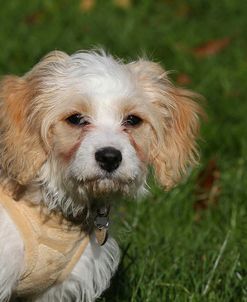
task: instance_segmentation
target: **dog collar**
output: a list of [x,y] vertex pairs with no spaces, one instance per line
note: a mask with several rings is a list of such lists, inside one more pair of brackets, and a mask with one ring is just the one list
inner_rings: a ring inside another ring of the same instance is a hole
[[109,219],[110,206],[104,206],[102,207],[97,209],[96,212],[95,219],[94,217],[95,235],[96,239],[99,245],[101,246],[105,244],[108,238]]

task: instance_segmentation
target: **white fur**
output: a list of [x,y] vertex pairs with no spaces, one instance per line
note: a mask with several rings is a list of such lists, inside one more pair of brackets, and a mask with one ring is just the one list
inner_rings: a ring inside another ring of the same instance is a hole
[[10,218],[6,213],[4,209],[0,205],[0,302],[6,301],[10,298],[11,294],[17,283],[22,273],[24,264],[24,248],[23,243],[21,237]]
[[[88,117],[95,130],[88,133],[82,141],[75,155],[68,166],[62,166],[56,155],[52,154],[42,168],[37,181],[42,184],[43,197],[48,208],[52,210],[57,208],[67,214],[77,215],[92,198],[91,193],[107,193],[117,191],[134,197],[146,193],[145,184],[147,165],[140,160],[126,133],[121,130],[122,121],[124,117],[120,107],[124,104],[132,104],[134,99],[145,98],[137,84],[137,80],[127,65],[102,52],[79,52],[71,56],[66,56],[60,64],[54,63],[51,69],[42,80],[43,86],[43,92],[46,97],[41,103],[40,96],[34,101],[36,103],[35,110],[41,110],[41,105],[48,109],[42,123],[42,136],[46,137],[47,129],[67,107],[73,112],[74,104],[89,104],[92,109],[92,115]],[[95,153],[98,149],[109,146],[113,147],[121,151],[123,159],[118,169],[109,176],[99,166],[95,160]],[[83,199],[83,204],[79,202]]]
[[120,252],[117,244],[114,239],[110,238],[103,247],[99,247],[94,238],[91,238],[90,243],[82,256],[70,275],[67,280],[60,284],[53,287],[40,296],[32,299],[29,301],[42,302],[64,302],[68,301],[81,302],[85,301],[89,302],[93,301],[109,286],[111,278],[117,268],[120,256]]
[[126,190],[134,189],[134,193],[143,182],[143,173],[141,164],[134,149],[126,135],[118,133],[111,128],[105,126],[97,130],[86,136],[77,152],[75,157],[70,166],[70,175],[81,181],[87,181],[88,179],[101,178],[105,179],[105,171],[101,169],[95,160],[94,154],[98,149],[109,146],[116,148],[121,152],[123,159],[118,169],[114,171],[110,179],[107,179],[105,186],[109,186],[111,180],[119,180],[121,187],[126,186]]

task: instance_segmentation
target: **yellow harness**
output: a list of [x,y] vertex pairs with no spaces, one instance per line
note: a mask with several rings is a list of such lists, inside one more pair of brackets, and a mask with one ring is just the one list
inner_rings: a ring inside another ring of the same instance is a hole
[[0,203],[5,209],[13,221],[21,235],[24,242],[25,250],[25,269],[17,286],[16,292],[18,296],[34,295],[44,291],[54,284],[60,283],[66,279],[83,253],[89,241],[89,236],[83,233],[80,226],[75,225],[63,218],[61,214],[50,213],[46,213],[45,208],[40,205],[35,205],[27,201],[23,200],[16,201],[10,197],[0,188]]

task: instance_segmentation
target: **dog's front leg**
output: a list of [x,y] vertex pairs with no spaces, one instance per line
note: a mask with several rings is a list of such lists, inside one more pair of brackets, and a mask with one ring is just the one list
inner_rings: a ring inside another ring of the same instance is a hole
[[0,301],[8,301],[11,296],[12,292],[15,288],[24,268],[24,245],[20,235],[11,219],[2,207],[0,205]]
[[78,302],[91,302],[101,295],[101,293],[110,285],[110,280],[117,268],[120,256],[120,250],[115,240],[111,238],[108,239],[104,246],[100,246],[96,243],[94,238],[91,238],[90,242],[83,254],[70,275],[64,282],[58,285],[54,286],[38,297],[30,299],[33,302],[71,302],[69,301]]

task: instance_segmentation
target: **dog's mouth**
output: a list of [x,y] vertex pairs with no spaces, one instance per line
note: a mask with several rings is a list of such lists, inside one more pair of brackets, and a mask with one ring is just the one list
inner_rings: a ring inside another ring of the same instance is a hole
[[90,177],[88,177],[85,179],[83,181],[84,184],[89,183],[105,181],[105,182],[109,181],[110,182],[117,182],[123,184],[132,184],[135,180],[135,178],[127,177],[128,178],[123,178],[107,172],[103,175],[97,175]]
[[83,187],[87,190],[90,195],[96,196],[100,195],[120,193],[125,195],[129,195],[135,191],[136,183],[135,184],[135,179],[129,178],[125,179],[114,177],[113,176],[109,174],[109,175],[100,176],[96,176],[88,178],[83,181]]

